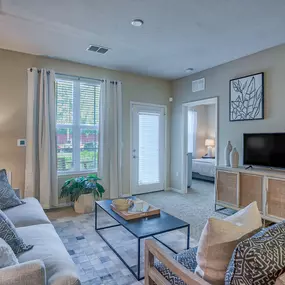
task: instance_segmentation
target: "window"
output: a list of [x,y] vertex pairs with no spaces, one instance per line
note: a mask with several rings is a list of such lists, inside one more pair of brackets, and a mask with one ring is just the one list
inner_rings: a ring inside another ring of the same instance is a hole
[[99,123],[99,109],[100,87],[100,82],[81,78],[63,77],[57,76],[55,89],[56,91],[56,118],[57,140],[57,162],[58,172],[69,172],[92,171],[97,171],[98,167],[98,145]]

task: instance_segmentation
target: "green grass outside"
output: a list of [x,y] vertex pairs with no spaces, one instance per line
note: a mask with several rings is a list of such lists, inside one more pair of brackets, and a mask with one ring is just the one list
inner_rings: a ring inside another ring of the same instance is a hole
[[[94,168],[94,162],[98,161],[98,151],[90,150],[82,150],[80,153],[81,168],[91,169]],[[57,152],[58,162],[58,169],[61,171],[70,170],[72,167],[72,153],[70,152],[59,152],[58,154]]]

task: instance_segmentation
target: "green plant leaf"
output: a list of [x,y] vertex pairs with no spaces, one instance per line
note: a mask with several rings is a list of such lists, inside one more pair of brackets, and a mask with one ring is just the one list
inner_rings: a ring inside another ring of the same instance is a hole
[[102,197],[102,196],[105,191],[105,190],[101,184],[97,183],[97,187],[100,197],[101,199]]
[[101,180],[96,174],[90,174],[89,176],[88,174],[86,178],[88,179]]
[[96,181],[101,180],[97,175],[93,174],[85,176],[77,177],[76,177],[66,180],[61,189],[60,198],[66,197],[70,197],[70,199],[73,203],[79,199],[80,195],[93,193],[94,198],[98,197],[102,198],[102,194],[106,191],[105,190],[102,185]]

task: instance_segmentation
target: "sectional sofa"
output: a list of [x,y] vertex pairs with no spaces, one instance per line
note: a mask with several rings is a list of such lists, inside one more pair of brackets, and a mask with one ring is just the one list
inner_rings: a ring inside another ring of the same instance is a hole
[[5,210],[5,213],[15,226],[20,237],[28,244],[35,245],[32,249],[16,256],[20,264],[0,269],[0,285],[8,284],[13,285],[80,285],[80,281],[77,272],[76,267],[50,221],[46,215],[37,199],[33,198],[22,199],[27,203],[22,205]]

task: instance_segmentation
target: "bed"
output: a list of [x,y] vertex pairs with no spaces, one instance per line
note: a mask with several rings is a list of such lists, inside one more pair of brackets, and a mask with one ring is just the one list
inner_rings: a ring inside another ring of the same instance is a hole
[[215,159],[205,159],[201,158],[199,159],[192,159],[192,178],[194,179],[198,179],[213,182],[215,181]]

